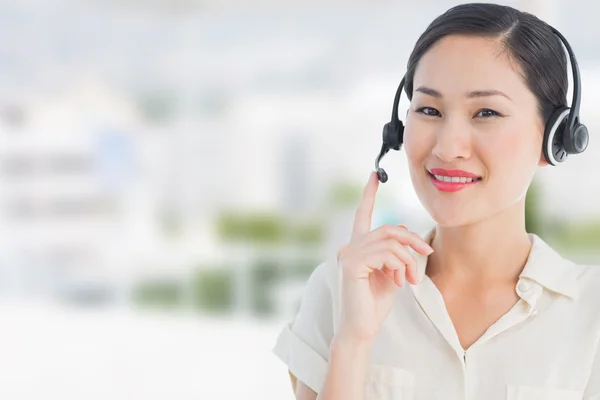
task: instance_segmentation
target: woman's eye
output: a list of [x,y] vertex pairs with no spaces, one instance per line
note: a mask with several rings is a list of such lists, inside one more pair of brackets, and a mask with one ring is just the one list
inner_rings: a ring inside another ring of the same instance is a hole
[[500,116],[498,115],[500,114],[495,111],[490,109],[481,109],[476,115],[476,117],[480,117],[484,118],[496,116]]
[[433,116],[440,116],[440,115],[439,111],[433,108],[429,107],[422,107],[417,110],[417,111],[426,115]]

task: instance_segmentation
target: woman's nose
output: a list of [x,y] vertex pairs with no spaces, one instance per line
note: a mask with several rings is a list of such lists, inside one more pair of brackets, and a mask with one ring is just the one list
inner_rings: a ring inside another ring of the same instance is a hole
[[450,162],[456,159],[468,159],[471,157],[472,149],[471,136],[468,124],[457,122],[459,121],[448,121],[439,128],[436,137],[436,142],[432,150],[432,153],[441,160],[445,162]]

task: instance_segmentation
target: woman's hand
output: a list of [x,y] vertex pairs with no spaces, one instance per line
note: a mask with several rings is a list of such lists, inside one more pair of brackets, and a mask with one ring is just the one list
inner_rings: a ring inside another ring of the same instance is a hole
[[390,310],[398,287],[403,287],[406,281],[416,285],[418,277],[416,261],[406,247],[411,246],[418,254],[429,255],[433,250],[420,236],[407,230],[405,226],[386,225],[372,231],[370,229],[375,197],[379,183],[376,173],[372,173],[366,186],[355,216],[353,231],[349,243],[341,248],[338,253],[338,263],[342,273],[342,311],[340,328],[336,336],[358,341],[372,340],[379,331],[383,322]]

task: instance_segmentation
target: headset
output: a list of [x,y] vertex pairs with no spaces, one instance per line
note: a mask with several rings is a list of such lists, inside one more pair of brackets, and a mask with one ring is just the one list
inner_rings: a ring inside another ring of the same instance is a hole
[[[579,114],[581,98],[581,85],[578,64],[572,49],[565,37],[557,30],[551,26],[552,31],[561,41],[567,50],[572,68],[573,82],[573,94],[571,107],[561,106],[555,109],[545,125],[543,144],[542,149],[544,157],[548,164],[554,166],[565,161],[569,154],[581,154],[587,149],[589,138],[588,130],[579,120]],[[404,76],[400,83],[395,95],[392,112],[391,120],[383,126],[383,142],[380,152],[375,161],[375,168],[380,182],[384,183],[388,180],[388,176],[384,169],[379,166],[381,159],[391,150],[400,150],[403,143],[404,126],[402,121],[398,119],[398,109],[400,97],[404,87],[406,76]]]

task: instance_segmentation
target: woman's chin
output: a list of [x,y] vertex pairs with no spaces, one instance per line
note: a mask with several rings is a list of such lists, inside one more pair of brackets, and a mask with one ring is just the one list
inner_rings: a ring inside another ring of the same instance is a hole
[[466,218],[447,217],[447,218],[434,217],[433,219],[439,227],[449,228],[463,226],[471,224],[474,222],[473,220]]
[[433,220],[441,227],[454,227],[468,225],[477,221],[477,214],[473,212],[473,210],[462,209],[458,207],[454,208],[448,207],[429,207],[428,211]]

